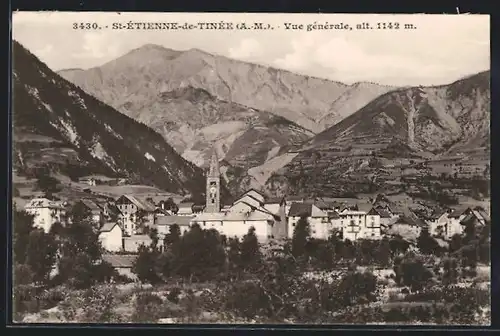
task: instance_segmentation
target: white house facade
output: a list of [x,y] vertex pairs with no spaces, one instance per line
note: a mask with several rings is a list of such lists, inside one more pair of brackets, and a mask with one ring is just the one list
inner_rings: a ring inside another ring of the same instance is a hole
[[54,223],[62,221],[65,213],[65,208],[61,202],[52,201],[46,198],[35,198],[30,201],[26,204],[24,208],[26,212],[34,216],[34,226],[41,228],[47,233],[49,232],[51,228]]
[[99,240],[102,246],[106,251],[113,252],[118,252],[123,250],[123,232],[121,227],[116,223],[106,223],[100,228]]

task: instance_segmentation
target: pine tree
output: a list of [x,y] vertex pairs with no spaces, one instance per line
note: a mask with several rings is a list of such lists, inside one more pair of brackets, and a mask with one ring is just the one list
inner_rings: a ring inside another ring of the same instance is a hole
[[17,264],[24,264],[26,260],[26,253],[29,240],[30,233],[34,230],[33,219],[33,215],[28,214],[24,211],[20,211],[15,209],[13,213],[13,252],[14,262]]
[[134,262],[132,268],[132,272],[137,275],[137,277],[141,282],[154,284],[159,283],[161,279],[157,273],[156,263],[159,255],[157,251],[145,245],[141,245],[138,250],[138,257]]
[[60,244],[60,258],[58,264],[59,273],[58,277],[63,282],[67,281],[75,287],[80,288],[87,288],[93,285],[97,281],[96,277],[96,269],[102,261],[102,247],[99,240],[99,234],[92,220],[79,209],[73,208],[69,215],[71,219],[71,223],[66,226],[59,238]]
[[307,242],[310,237],[310,229],[307,217],[303,216],[298,220],[293,233],[292,242],[292,253],[294,257],[300,257],[305,255]]
[[26,263],[30,266],[34,276],[34,281],[40,283],[47,283],[51,271],[56,261],[56,257],[58,246],[55,238],[51,235],[46,233],[41,229],[35,229],[30,234],[27,249]]
[[247,234],[243,238],[241,245],[241,261],[243,268],[248,270],[255,269],[256,266],[260,264],[261,260],[261,255],[260,253],[258,240],[255,234],[255,227],[250,227]]
[[417,246],[422,254],[437,254],[439,251],[440,247],[436,240],[431,236],[428,229],[427,228],[423,228],[420,233],[419,237],[417,239]]
[[171,247],[179,242],[181,237],[181,231],[179,225],[175,224],[174,224],[169,227],[169,233],[165,235],[164,240],[164,246],[167,247]]

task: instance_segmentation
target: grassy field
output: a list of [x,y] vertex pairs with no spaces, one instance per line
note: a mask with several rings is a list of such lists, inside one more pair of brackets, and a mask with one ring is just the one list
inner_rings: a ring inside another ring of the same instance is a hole
[[[150,197],[156,202],[172,197],[177,204],[185,197],[183,196],[164,191],[155,187],[143,185],[127,185],[111,186],[105,185],[89,186],[88,184],[71,181],[67,176],[57,174],[53,176],[60,182],[61,191],[54,195],[61,199],[71,201],[83,198],[103,198],[108,197],[117,198],[125,194],[135,195],[141,197]],[[36,179],[30,179],[13,173],[12,179],[13,185],[19,192],[19,196],[13,198],[13,200],[18,206],[23,207],[30,199],[43,196],[43,192],[34,190],[36,183]]]

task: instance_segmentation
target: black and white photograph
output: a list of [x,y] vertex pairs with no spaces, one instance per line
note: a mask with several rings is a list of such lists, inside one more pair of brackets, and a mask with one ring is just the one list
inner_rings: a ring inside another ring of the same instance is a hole
[[14,323],[103,324],[386,325],[487,326],[491,325],[490,196],[490,19],[489,15],[209,13],[97,12],[18,12],[12,13],[12,188],[12,319]]

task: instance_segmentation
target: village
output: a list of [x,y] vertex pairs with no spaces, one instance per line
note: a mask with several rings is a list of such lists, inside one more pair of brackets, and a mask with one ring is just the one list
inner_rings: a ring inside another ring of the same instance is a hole
[[[141,244],[147,246],[151,244],[150,231],[156,228],[159,238],[159,249],[163,248],[163,238],[171,231],[171,227],[175,225],[179,227],[182,235],[196,223],[203,229],[214,229],[227,238],[243,238],[252,226],[260,244],[292,238],[296,224],[302,218],[306,218],[309,224],[311,237],[326,240],[333,234],[345,241],[354,241],[362,239],[376,240],[397,235],[411,243],[415,242],[423,230],[427,230],[441,246],[445,247],[454,235],[461,235],[467,225],[474,225],[480,229],[490,223],[489,211],[479,206],[459,205],[448,209],[437,211],[427,218],[417,215],[408,205],[408,200],[401,196],[395,197],[380,195],[374,199],[336,198],[316,198],[308,199],[291,195],[278,198],[268,198],[259,191],[251,189],[235,198],[230,204],[221,204],[221,180],[218,158],[214,152],[206,178],[206,204],[199,204],[192,202],[181,202],[177,204],[171,199],[166,199],[156,202],[152,199],[130,194],[121,195],[114,200],[99,202],[88,197],[71,203],[63,200],[55,201],[45,198],[34,198],[25,205],[24,210],[28,213],[34,215],[34,225],[48,233],[56,222],[64,223],[67,211],[77,204],[89,212],[99,231],[99,239],[105,252],[102,259],[107,261],[121,274],[133,279],[132,266]],[[95,185],[95,181],[90,180],[88,185]]]

